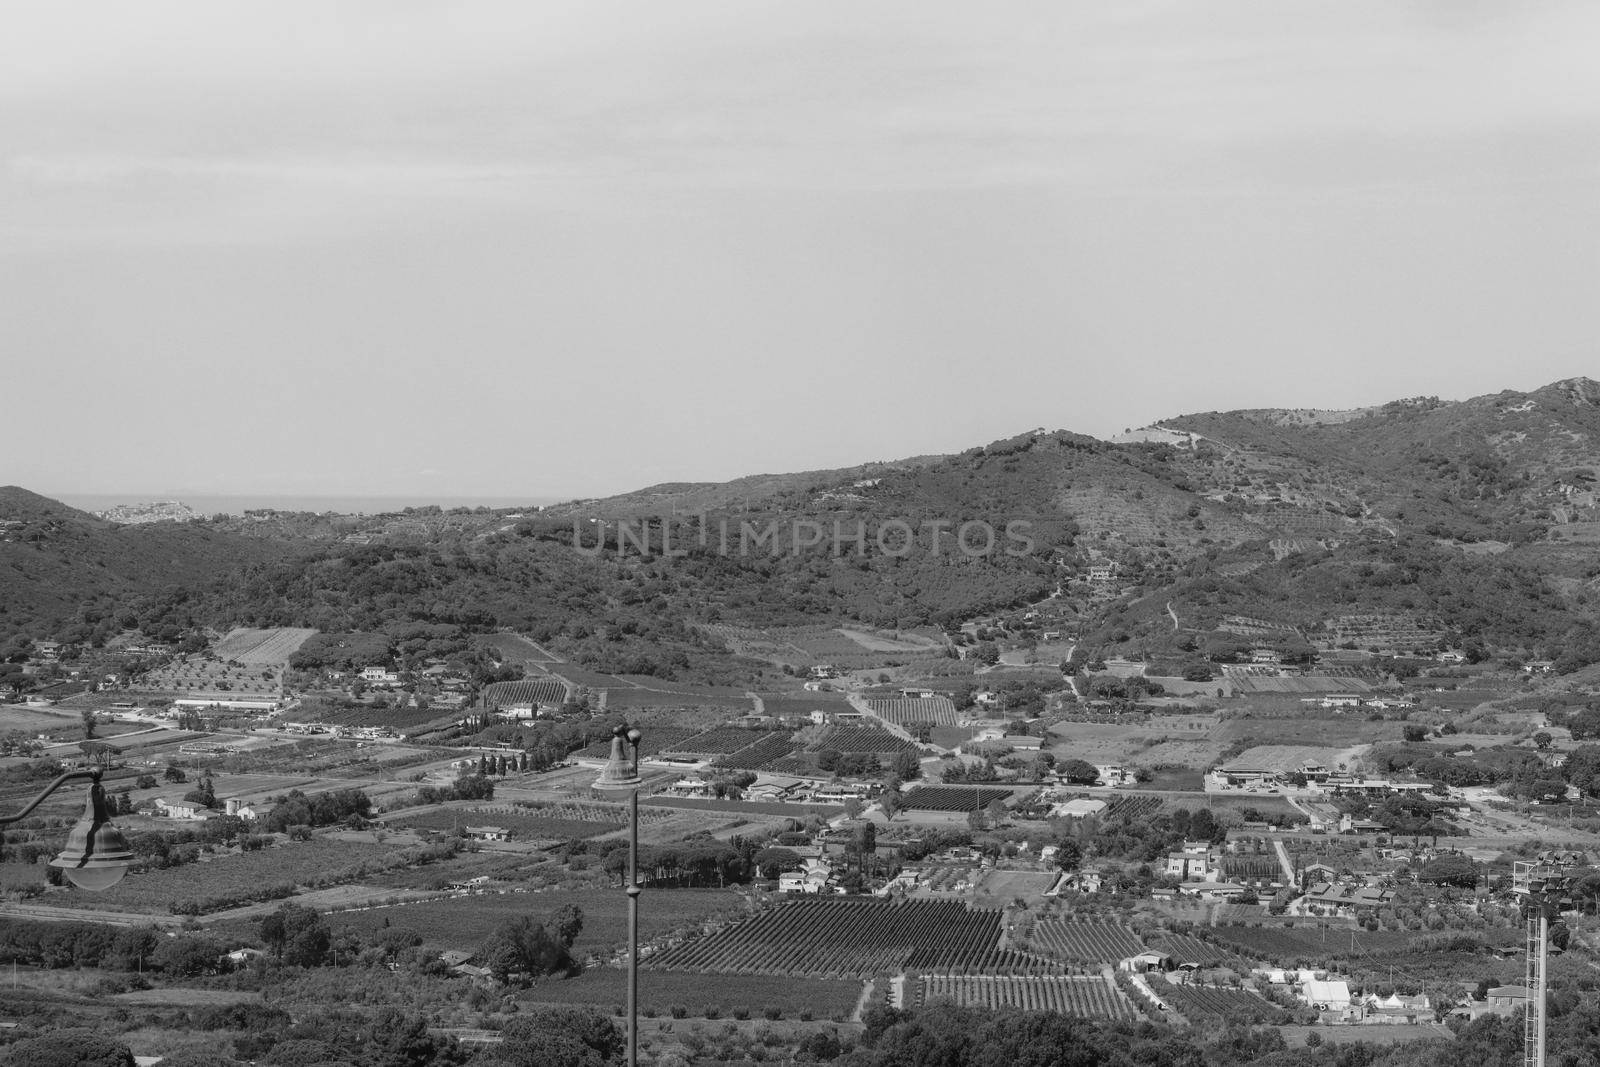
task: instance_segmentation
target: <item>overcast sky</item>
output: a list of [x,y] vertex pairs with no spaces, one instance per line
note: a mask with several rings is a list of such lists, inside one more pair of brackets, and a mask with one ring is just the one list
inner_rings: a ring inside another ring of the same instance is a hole
[[1039,426],[1105,435],[1187,411],[1259,406],[1347,407],[1425,393],[1456,399],[1600,370],[1600,4],[1437,2],[893,3],[498,2],[10,3],[0,41],[0,350],[5,358],[0,479],[48,492],[182,491],[571,496],[957,450]]

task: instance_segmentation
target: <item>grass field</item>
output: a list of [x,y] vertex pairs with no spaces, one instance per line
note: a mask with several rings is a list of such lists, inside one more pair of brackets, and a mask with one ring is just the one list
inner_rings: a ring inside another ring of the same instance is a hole
[[[841,1019],[849,1017],[860,998],[863,983],[853,980],[834,980],[770,976],[695,974],[641,970],[639,977],[639,1002],[641,1014],[668,1016],[674,1006],[685,1009],[689,1017],[705,1017],[708,1008],[725,1017],[735,1009],[748,1008],[754,1018],[770,1007],[779,1009],[783,1019],[798,1019],[807,1012],[818,1019]],[[543,982],[518,997],[528,1003],[588,1004],[610,1011],[627,1003],[627,972],[621,968],[593,967],[573,979]]]
[[255,852],[224,855],[208,861],[130,875],[114,886],[101,892],[64,894],[50,898],[53,905],[73,908],[123,910],[160,915],[168,914],[173,902],[197,902],[222,897],[249,894],[268,887],[323,878],[340,871],[352,871],[365,862],[389,860],[394,854],[393,848],[317,838],[307,842],[281,845]]
[[753,701],[747,697],[713,693],[669,692],[639,688],[614,688],[607,691],[606,706],[609,711],[639,708],[668,708],[701,709],[712,708],[726,711],[730,715],[752,714],[754,709]]
[[[372,937],[387,925],[416,932],[429,948],[475,950],[500,924],[519,916],[550,917],[570,903],[583,912],[584,926],[574,948],[580,954],[598,953],[607,956],[625,945],[627,936],[627,898],[621,889],[602,889],[465,896],[452,899],[330,915],[327,920],[334,930],[347,927]],[[745,906],[741,897],[729,890],[647,889],[640,895],[640,936],[643,943],[740,912]]]

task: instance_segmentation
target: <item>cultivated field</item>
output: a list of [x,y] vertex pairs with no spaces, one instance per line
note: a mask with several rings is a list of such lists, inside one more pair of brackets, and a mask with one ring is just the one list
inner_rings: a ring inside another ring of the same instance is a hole
[[1001,931],[1000,910],[970,910],[958,902],[911,900],[901,903],[859,900],[798,900],[770,907],[754,919],[736,924],[708,937],[687,941],[646,961],[648,966],[659,969],[827,977],[869,977],[873,974],[907,968],[939,971],[959,969],[965,973],[1040,973],[1048,966],[1030,958],[997,948]]
[[837,725],[830,728],[812,747],[819,749],[832,749],[842,753],[869,754],[894,754],[919,751],[918,746],[913,742],[876,726],[856,725]]
[[1142,952],[1145,947],[1129,927],[1119,924],[1094,921],[1084,921],[1047,917],[1035,923],[1029,939],[1035,950],[1068,962],[1113,964]]
[[980,810],[996,800],[1007,801],[1013,796],[1013,789],[983,786],[934,785],[921,785],[904,792],[904,808],[913,811],[949,812],[959,813]]
[[226,898],[245,898],[270,887],[336,879],[358,880],[365,864],[380,866],[394,856],[394,848],[317,838],[307,842],[286,844],[257,851],[222,855],[212,860],[130,875],[111,888],[94,894],[74,893],[51,897],[50,903],[61,907],[134,911],[157,915],[172,913],[173,904],[194,904]]
[[1336,767],[1341,757],[1341,750],[1310,745],[1287,745],[1275,744],[1255,746],[1226,761],[1225,765],[1231,767],[1262,768],[1280,773],[1289,773],[1309,764],[1315,764],[1332,769]]
[[[748,1009],[753,1017],[764,1017],[774,1008],[781,1019],[796,1020],[807,1014],[819,1020],[843,1020],[851,1015],[862,994],[862,983],[857,980],[831,980],[780,976],[724,975],[643,970],[639,974],[639,1006],[644,1016],[668,1016],[674,1008],[682,1008],[688,1017],[699,1018],[709,1014],[728,1016],[741,1009]],[[627,970],[613,967],[592,967],[573,979],[544,981],[517,998],[528,1003],[565,1004],[590,1004],[607,1011],[620,1011],[627,998]]]
[[1190,1023],[1195,1024],[1210,1020],[1221,1020],[1233,1023],[1258,1024],[1274,1024],[1288,1021],[1289,1013],[1249,990],[1178,984],[1155,978],[1150,981],[1151,989]]
[[[560,890],[467,896],[330,915],[329,922],[334,929],[346,926],[373,937],[387,925],[417,933],[428,948],[475,950],[504,922],[527,915],[543,921],[568,904],[577,906],[584,915],[584,927],[574,947],[580,953],[606,956],[625,946],[627,935],[627,898],[621,889]],[[641,894],[639,912],[640,936],[643,943],[698,927],[703,923],[735,915],[746,906],[736,893],[718,890],[648,889]]]
[[979,976],[921,975],[918,981],[918,1007],[944,1001],[960,1007],[1000,1008],[1012,1007],[1030,1011],[1048,1011],[1104,1019],[1134,1019],[1140,1013],[1114,983],[1102,976]]
[[491,683],[483,689],[480,703],[486,707],[501,707],[539,705],[561,705],[567,700],[568,687],[558,679],[543,678]]
[[239,628],[231,631],[213,649],[214,655],[225,661],[236,661],[247,666],[284,666],[295,651],[317,631],[313,629],[295,628],[279,628],[265,629]]
[[941,726],[954,726],[961,718],[954,705],[948,698],[941,696],[918,698],[868,698],[865,703],[875,716],[891,724],[902,726],[912,722],[929,722]]

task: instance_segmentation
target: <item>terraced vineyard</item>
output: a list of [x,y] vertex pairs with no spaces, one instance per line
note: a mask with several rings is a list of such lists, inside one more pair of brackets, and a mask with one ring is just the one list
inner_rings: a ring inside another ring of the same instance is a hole
[[702,939],[685,942],[646,961],[646,966],[667,970],[697,970],[718,973],[779,974],[813,977],[868,977],[875,973],[905,969],[972,974],[1011,974],[1044,973],[1052,967],[1040,960],[997,948],[1001,932],[1001,911],[970,909],[955,901],[804,900],[779,904],[753,918]]
[[866,702],[867,706],[875,716],[894,725],[903,726],[910,722],[927,721],[936,725],[951,726],[957,725],[960,717],[952,701],[943,695],[929,698],[869,698]]
[[1222,1020],[1230,1022],[1279,1025],[1289,1021],[1289,1013],[1252,992],[1242,989],[1174,984],[1161,979],[1151,979],[1150,986],[1153,991],[1192,1024],[1206,1020]]
[[1135,1019],[1138,1015],[1137,1009],[1117,987],[1102,976],[1070,975],[994,976],[921,975],[917,983],[920,1006],[941,1000],[962,1007],[1000,1008],[1011,1007],[1032,1011],[1053,1011],[1093,1018],[1112,1019]]
[[1129,927],[1114,923],[1068,920],[1053,918],[1042,919],[1035,924],[1031,937],[1032,944],[1040,951],[1066,961],[1084,963],[1115,963],[1144,951],[1144,946]]
[[561,705],[566,700],[567,690],[564,682],[551,678],[543,678],[493,683],[483,689],[482,704],[487,707],[497,706],[504,707],[515,705]]
[[909,810],[944,812],[967,812],[981,809],[996,800],[1007,801],[1012,795],[1012,790],[994,787],[972,786],[941,786],[920,786],[905,793],[904,807]]

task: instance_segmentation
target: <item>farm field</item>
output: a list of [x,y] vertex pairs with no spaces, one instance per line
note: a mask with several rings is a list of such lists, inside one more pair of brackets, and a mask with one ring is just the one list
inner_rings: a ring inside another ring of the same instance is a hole
[[1131,755],[1127,761],[1138,766],[1152,766],[1174,764],[1201,770],[1209,769],[1219,758],[1225,747],[1222,743],[1208,740],[1178,739],[1164,741]]
[[1305,695],[1312,696],[1333,692],[1368,693],[1374,688],[1367,680],[1355,677],[1322,675],[1312,675],[1288,677],[1283,676],[1230,673],[1227,680],[1232,683],[1237,693],[1244,695],[1260,693]]
[[897,636],[890,636],[885,633],[866,631],[852,628],[840,627],[834,631],[868,651],[899,653],[939,651],[946,644],[941,637],[933,634],[922,634],[910,631],[903,631]]
[[1289,1017],[1285,1010],[1246,990],[1171,983],[1154,977],[1150,982],[1151,989],[1190,1023],[1195,1024],[1210,1020],[1257,1024],[1274,1024],[1287,1021]]
[[732,716],[754,713],[753,701],[748,697],[735,695],[689,692],[673,692],[642,688],[612,688],[607,691],[606,708],[610,710],[649,709],[719,709]]
[[721,813],[731,818],[758,815],[788,817],[802,819],[809,815],[816,814],[826,818],[838,815],[838,806],[822,804],[792,804],[777,802],[737,801],[721,801],[709,798],[640,796],[641,812],[647,807],[672,808]]
[[1177,965],[1192,964],[1203,967],[1212,967],[1237,962],[1236,955],[1224,948],[1185,934],[1166,934],[1151,939],[1147,947],[1169,954]]
[[836,713],[851,710],[843,693],[822,691],[802,694],[761,695],[765,714],[787,719],[807,717],[814,710]]
[[1153,818],[1167,802],[1163,797],[1147,795],[1117,795],[1110,799],[1105,813],[1107,817],[1118,817],[1137,820]]
[[1295,701],[1291,709],[1280,715],[1256,714],[1226,719],[1216,728],[1210,738],[1226,744],[1246,739],[1257,745],[1298,745],[1343,749],[1356,745],[1400,739],[1404,725],[1396,721],[1368,721],[1363,714],[1310,711]]
[[326,725],[355,728],[372,727],[389,727],[400,734],[436,723],[455,721],[457,713],[436,708],[420,709],[414,707],[400,708],[383,708],[372,706],[342,707],[331,705],[313,705],[308,703],[285,717],[296,722],[313,722]]
[[[677,743],[666,752],[699,755],[729,755],[770,736],[770,732],[736,727],[719,727],[703,731]],[[780,735],[787,739],[789,735],[785,733]]]
[[486,707],[500,707],[534,705],[562,705],[567,698],[568,692],[566,684],[554,678],[538,678],[492,683],[484,688],[479,702]]
[[853,724],[832,726],[812,747],[818,750],[832,749],[842,753],[891,754],[920,751],[915,743],[879,727]]
[[900,903],[860,900],[798,900],[771,906],[755,918],[735,924],[705,938],[687,941],[650,959],[645,965],[658,969],[829,977],[869,977],[873,974],[907,968],[922,970],[961,970],[967,973],[1040,973],[1047,965],[1017,953],[998,949],[1002,913],[997,910],[971,910],[958,902],[911,900]]
[[480,643],[485,647],[493,649],[503,663],[517,663],[528,665],[559,663],[560,659],[531,640],[518,634],[510,633],[496,633],[479,638]]
[[44,707],[15,704],[0,705],[0,731],[20,730],[29,734],[46,733],[75,726],[81,738],[81,720],[78,711],[56,710]]
[[[690,1017],[705,1017],[707,1009],[726,1017],[736,1008],[749,1008],[752,1017],[759,1017],[768,1006],[781,1009],[783,1019],[796,1020],[806,1011],[819,1020],[848,1019],[863,993],[860,980],[834,980],[779,976],[692,974],[641,969],[639,976],[639,1001],[641,1012],[648,1016],[653,1011],[665,1017],[675,1005],[686,1009]],[[590,1004],[606,1011],[620,1009],[627,999],[627,970],[613,967],[591,967],[575,978],[542,982],[517,998],[528,1003],[567,1004]]]
[[1017,898],[1031,899],[1039,897],[1057,880],[1057,874],[1049,872],[991,870],[969,867],[941,867],[930,870],[913,895],[921,899],[948,899],[948,894],[956,894],[959,900],[980,907],[1002,907]]
[[237,628],[228,633],[212,650],[219,659],[236,661],[247,665],[286,666],[291,655],[318,631],[305,628],[275,628],[269,629]]
[[1049,728],[1052,736],[1059,739],[1054,750],[1059,759],[1078,758],[1094,764],[1127,762],[1144,749],[1148,734],[1152,732],[1145,726],[1066,721],[1056,723]]
[[[690,728],[652,726],[648,729],[643,729],[639,749],[640,758],[648,758],[670,749],[703,731]],[[572,755],[581,758],[605,759],[609,757],[611,745],[611,737],[606,737],[579,750]]]
[[[542,921],[570,903],[583,911],[584,927],[575,945],[579,953],[607,956],[625,948],[627,937],[627,899],[620,887],[578,890],[549,890],[536,892],[474,895],[329,915],[329,925],[335,929],[347,926],[366,935],[374,935],[386,925],[416,932],[428,948],[476,950],[500,924],[517,917],[531,916]],[[641,894],[639,915],[642,944],[715,919],[735,915],[746,906],[742,898],[733,891],[650,888]]]
[[755,770],[769,769],[774,765],[793,756],[801,747],[785,733],[774,733],[767,736],[731,754],[719,757],[713,764],[718,767],[730,769]]
[[71,908],[120,910],[167,915],[173,902],[198,902],[216,898],[250,894],[274,885],[297,884],[343,872],[353,881],[359,880],[358,868],[367,862],[381,863],[394,858],[394,848],[317,838],[307,842],[280,845],[255,852],[222,855],[212,860],[129,875],[113,887],[95,894],[79,893],[52,895],[50,904]]
[[1140,1013],[1121,991],[1105,977],[1074,975],[990,976],[920,975],[917,982],[917,1007],[945,1001],[960,1007],[1000,1008],[1011,1007],[1032,1011],[1050,1011],[1101,1019],[1134,1019]]
[[1009,801],[1014,791],[1007,788],[984,786],[936,785],[921,785],[904,793],[904,808],[914,811],[951,812],[958,813],[978,810],[997,800]]
[[868,698],[865,703],[875,716],[891,724],[903,726],[911,722],[930,722],[938,726],[955,726],[961,718],[950,698],[941,696],[917,698]]
[[1363,956],[1404,954],[1409,952],[1418,935],[1403,931],[1370,931],[1346,928],[1216,926],[1207,930],[1208,939],[1251,958],[1268,960],[1286,966],[1298,961],[1311,961],[1353,954]]
[[[469,826],[495,825],[511,830],[513,841],[579,840],[602,835],[628,825],[626,809],[599,805],[557,804],[537,813],[525,809],[491,808],[457,808],[428,811],[395,819],[388,824],[398,829],[420,829],[448,832]],[[641,825],[670,817],[664,813],[650,812],[641,806]]]
[[1072,963],[1098,963],[1113,964],[1142,952],[1145,947],[1129,927],[1119,924],[1094,921],[1081,921],[1048,917],[1035,922],[1030,938],[1035,950]]
[[1256,746],[1248,749],[1226,762],[1227,767],[1263,768],[1282,773],[1294,771],[1308,764],[1316,764],[1331,768],[1337,765],[1341,750],[1311,745],[1290,745],[1275,744]]

